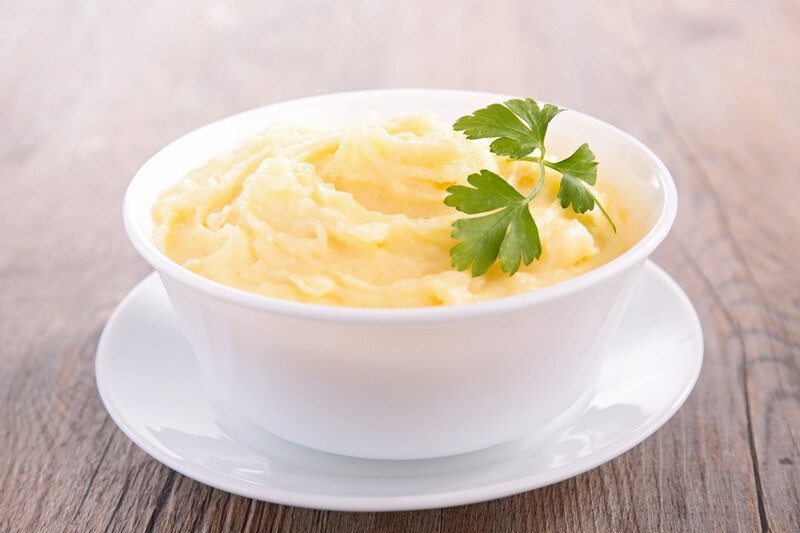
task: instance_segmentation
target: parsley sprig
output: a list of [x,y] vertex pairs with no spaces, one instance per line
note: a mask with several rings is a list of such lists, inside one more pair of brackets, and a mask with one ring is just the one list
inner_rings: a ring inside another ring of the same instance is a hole
[[546,159],[545,135],[549,124],[563,109],[548,103],[541,107],[532,98],[509,100],[502,104],[492,104],[456,121],[453,127],[455,131],[463,131],[468,139],[494,138],[489,148],[494,153],[515,160],[538,163],[539,177],[532,191],[526,197],[497,174],[485,169],[468,177],[469,186],[455,185],[448,188],[444,203],[466,214],[489,213],[482,216],[459,219],[453,223],[452,237],[461,241],[450,250],[452,265],[459,270],[465,270],[471,266],[472,276],[484,275],[499,257],[503,271],[511,275],[517,272],[521,261],[528,265],[541,256],[542,248],[537,226],[527,205],[538,195],[544,183],[546,166],[562,174],[557,196],[563,209],[571,206],[576,213],[585,213],[597,206],[616,232],[616,226],[588,185],[595,185],[597,177],[597,162],[587,143],[582,145],[571,155],[557,163]]

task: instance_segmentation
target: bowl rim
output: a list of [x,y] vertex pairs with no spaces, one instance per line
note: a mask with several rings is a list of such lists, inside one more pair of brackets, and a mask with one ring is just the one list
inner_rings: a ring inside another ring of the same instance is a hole
[[664,193],[661,211],[651,229],[629,250],[601,266],[570,279],[539,289],[478,302],[440,306],[392,307],[361,307],[303,302],[258,294],[232,287],[199,275],[176,263],[159,250],[136,221],[137,206],[133,205],[132,190],[152,160],[176,143],[200,130],[213,127],[222,122],[272,107],[379,94],[386,97],[416,94],[429,94],[471,96],[504,100],[515,96],[478,91],[415,88],[411,89],[383,89],[329,93],[277,102],[231,115],[195,129],[172,141],[149,158],[136,173],[128,185],[123,202],[123,222],[129,238],[137,251],[161,276],[166,275],[183,286],[200,292],[214,299],[280,315],[325,321],[359,323],[396,323],[447,321],[511,311],[565,297],[597,284],[644,261],[663,240],[671,229],[677,213],[677,191],[672,176],[664,163],[643,143],[625,131],[607,122],[570,108],[570,115],[613,131],[644,156],[652,164]]

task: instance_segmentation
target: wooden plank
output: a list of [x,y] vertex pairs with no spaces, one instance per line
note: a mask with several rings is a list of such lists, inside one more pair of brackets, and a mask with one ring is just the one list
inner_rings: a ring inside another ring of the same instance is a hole
[[[796,149],[797,137],[783,134],[797,128],[800,105],[794,96],[800,88],[797,68],[791,77],[781,65],[796,63],[795,53],[800,43],[788,3],[767,4],[755,13],[742,4],[720,14],[713,4],[702,6],[694,3],[690,12],[677,16],[661,12],[654,15],[663,23],[653,31],[639,36],[643,57],[668,109],[668,100],[681,102],[683,112],[668,119],[674,137],[693,168],[692,178],[698,192],[688,196],[687,208],[696,214],[683,220],[704,231],[681,230],[681,241],[724,308],[730,331],[724,361],[738,361],[746,411],[747,431],[757,495],[760,525],[779,532],[800,529],[800,508],[797,504],[800,470],[792,467],[800,451],[796,434],[800,428],[800,330],[800,291],[800,209],[784,199],[799,197],[800,185],[797,180],[800,158]],[[650,67],[662,46],[672,38],[676,51],[674,58],[662,58],[658,69]],[[771,60],[746,62],[720,61],[721,57],[746,57],[754,52]],[[679,71],[703,82],[702,86],[679,81]],[[694,38],[687,41],[678,30],[693,32]],[[714,60],[713,75],[701,75],[711,67]],[[795,168],[793,178],[784,168]],[[769,96],[758,88],[770,87]]]

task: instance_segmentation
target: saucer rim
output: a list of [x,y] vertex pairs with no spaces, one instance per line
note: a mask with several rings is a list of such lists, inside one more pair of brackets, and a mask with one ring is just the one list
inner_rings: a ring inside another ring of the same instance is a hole
[[699,378],[704,357],[704,343],[702,326],[692,302],[675,280],[651,260],[646,260],[641,276],[648,270],[662,283],[666,284],[671,295],[676,298],[696,334],[692,336],[694,346],[686,349],[695,359],[690,378],[674,401],[646,423],[630,433],[629,438],[558,467],[537,472],[513,480],[501,481],[464,489],[423,494],[360,496],[333,495],[275,488],[244,479],[227,476],[162,451],[146,434],[142,434],[127,421],[121,409],[114,403],[107,379],[104,383],[105,368],[109,363],[108,349],[109,339],[117,329],[123,313],[133,300],[153,283],[162,283],[157,272],[152,272],[143,279],[123,298],[109,318],[99,338],[95,358],[95,379],[100,397],[110,417],[124,434],[153,459],[187,477],[203,484],[237,495],[271,503],[324,510],[368,512],[405,511],[453,507],[497,499],[544,487],[582,474],[626,453],[656,432],[679,410],[689,396]]

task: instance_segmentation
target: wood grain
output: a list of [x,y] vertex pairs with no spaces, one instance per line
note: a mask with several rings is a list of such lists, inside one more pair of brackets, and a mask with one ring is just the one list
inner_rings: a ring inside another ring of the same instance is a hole
[[[9,2],[0,0],[0,398],[0,531],[800,531],[800,145],[800,5],[796,1],[726,2],[675,0],[668,2],[421,2],[187,2]],[[547,488],[491,502],[449,509],[398,513],[336,513],[280,506],[236,497],[189,480],[149,458],[114,427],[98,398],[92,373],[97,336],[116,304],[149,269],[128,244],[120,220],[121,199],[129,178],[148,156],[181,134],[222,116],[279,100],[339,90],[410,86],[461,88],[529,95],[590,113],[628,130],[655,150],[673,171],[680,192],[677,226],[654,258],[681,283],[696,305],[706,333],[706,361],[700,381],[686,405],[663,429],[624,456],[581,476]]]

